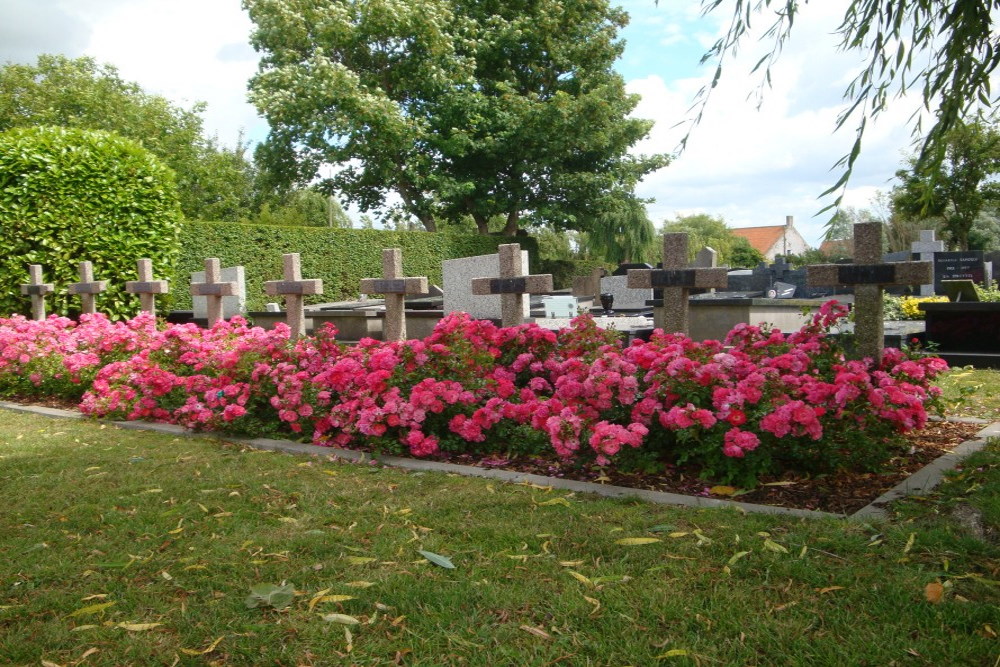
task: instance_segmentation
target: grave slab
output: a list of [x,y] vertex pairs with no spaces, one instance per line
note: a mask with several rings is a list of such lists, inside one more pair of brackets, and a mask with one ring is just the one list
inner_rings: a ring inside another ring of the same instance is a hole
[[[442,263],[443,275],[443,311],[445,315],[454,312],[465,312],[476,319],[501,319],[501,297],[497,295],[474,295],[472,289],[472,279],[480,277],[500,278],[500,260],[498,254],[491,254],[446,260]],[[526,275],[528,267],[528,252],[521,250],[521,273]],[[530,304],[525,300],[522,306],[522,317],[530,316]]]

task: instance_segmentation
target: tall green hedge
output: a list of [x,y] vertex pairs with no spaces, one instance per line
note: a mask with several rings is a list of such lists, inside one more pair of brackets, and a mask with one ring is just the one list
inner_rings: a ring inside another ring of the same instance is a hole
[[408,276],[427,276],[431,284],[442,284],[442,262],[447,259],[495,253],[498,245],[516,241],[531,255],[532,267],[536,266],[537,243],[529,237],[516,238],[462,234],[278,226],[205,222],[184,222],[181,228],[181,252],[172,286],[175,309],[191,309],[188,286],[191,272],[203,270],[205,257],[219,257],[223,266],[245,266],[248,311],[263,310],[266,302],[273,299],[264,295],[263,281],[282,279],[282,253],[299,252],[301,256],[303,278],[321,278],[324,282],[324,295],[307,298],[309,303],[357,299],[361,278],[381,277],[381,249],[397,247],[402,248],[404,273]]
[[63,313],[78,307],[78,300],[67,297],[65,285],[78,281],[78,261],[93,261],[96,279],[109,279],[108,291],[98,297],[98,310],[113,316],[131,315],[138,310],[138,299],[124,292],[124,281],[135,278],[136,259],[150,257],[157,271],[173,265],[179,253],[177,237],[180,212],[173,172],[142,146],[112,133],[57,127],[21,127],[0,134],[0,316],[28,310],[29,300],[20,294],[19,285],[28,282],[28,264],[42,264],[45,281],[56,284],[56,294],[48,299],[49,311]]

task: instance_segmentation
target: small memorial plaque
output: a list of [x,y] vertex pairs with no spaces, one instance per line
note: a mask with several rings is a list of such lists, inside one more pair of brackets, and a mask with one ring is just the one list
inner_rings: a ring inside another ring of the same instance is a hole
[[838,284],[845,285],[884,284],[891,284],[895,282],[895,267],[891,264],[862,265],[861,264],[838,266]]
[[650,275],[651,287],[655,288],[664,287],[690,287],[695,285],[696,277],[696,271],[693,269],[661,269],[663,270],[652,271]]
[[938,252],[933,255],[935,294],[946,294],[942,280],[971,280],[976,283],[982,285],[986,275],[983,251],[964,251],[960,252]]
[[526,280],[522,277],[516,278],[502,278],[490,279],[489,285],[490,293],[495,294],[524,294],[527,290]]

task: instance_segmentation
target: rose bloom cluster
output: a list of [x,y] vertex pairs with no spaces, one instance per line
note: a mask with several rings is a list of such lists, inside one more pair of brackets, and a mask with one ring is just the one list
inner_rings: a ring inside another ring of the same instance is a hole
[[18,317],[0,322],[0,392],[24,392],[25,380],[35,388],[61,381],[86,389],[79,406],[85,413],[100,417],[155,420],[235,433],[300,434],[318,444],[398,450],[422,457],[445,451],[551,451],[562,459],[601,465],[690,464],[713,480],[751,482],[761,474],[826,471],[845,466],[876,466],[890,456],[900,434],[923,426],[939,392],[931,381],[948,367],[941,359],[888,348],[878,366],[867,360],[848,360],[828,331],[846,316],[846,307],[829,301],[802,330],[788,333],[740,324],[722,341],[695,342],[683,335],[655,332],[649,341],[623,346],[619,334],[599,329],[588,315],[575,319],[570,327],[554,333],[531,324],[506,329],[456,312],[444,317],[429,338],[402,342],[363,341],[350,347],[339,344],[332,325],[312,337],[289,341],[287,326],[265,331],[236,318],[206,331],[190,324],[157,329],[149,316],[114,324],[99,316],[84,316],[78,325],[61,317],[35,323]]

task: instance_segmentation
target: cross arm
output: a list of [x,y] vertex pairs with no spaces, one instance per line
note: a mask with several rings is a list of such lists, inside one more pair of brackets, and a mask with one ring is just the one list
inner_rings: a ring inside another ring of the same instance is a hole
[[627,273],[627,287],[632,288],[653,288],[670,287],[693,288],[718,288],[725,289],[728,285],[728,271],[725,267],[715,268],[655,269],[630,269]]
[[809,286],[855,285],[876,284],[885,286],[927,284],[933,282],[933,270],[931,262],[919,261],[908,261],[877,264],[830,264],[812,265],[807,267],[807,282]]
[[553,292],[553,279],[551,274],[540,274],[509,278],[474,278],[471,284],[472,294],[479,296],[505,294],[540,294]]

